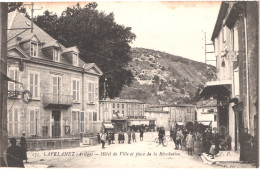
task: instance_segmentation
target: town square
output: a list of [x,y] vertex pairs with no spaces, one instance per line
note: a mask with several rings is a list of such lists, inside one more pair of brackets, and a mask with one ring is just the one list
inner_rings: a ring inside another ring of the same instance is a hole
[[259,74],[259,1],[172,1],[108,2],[104,1],[81,2],[0,2],[0,21],[1,25],[0,40],[1,65],[0,90],[0,131],[1,167],[36,168],[259,168],[259,120],[258,116]]

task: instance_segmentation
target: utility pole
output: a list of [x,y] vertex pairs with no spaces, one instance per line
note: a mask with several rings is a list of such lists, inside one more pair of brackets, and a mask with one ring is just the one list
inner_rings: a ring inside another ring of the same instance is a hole
[[206,65],[208,61],[217,61],[215,60],[208,60],[207,58],[207,54],[212,53],[214,53],[214,51],[207,51],[207,46],[211,46],[214,44],[210,43],[205,43],[207,42],[206,39],[206,32],[204,32],[205,46],[205,53],[204,51],[205,55],[205,63]]
[[104,84],[103,87],[104,85],[104,89],[103,96],[105,100],[106,98],[106,83],[107,79],[106,76],[103,84]]
[[7,80],[5,79],[7,74],[7,23],[8,7],[7,3],[1,2],[0,3],[0,22],[1,24],[0,31],[0,73],[0,121],[0,156],[1,160],[0,163],[0,167],[2,167],[6,166],[6,163],[4,159],[6,159],[5,151],[6,151],[8,144],[7,123],[7,90],[8,92],[7,84]]
[[34,10],[40,10],[43,8],[39,9],[34,9],[34,2],[29,3],[31,4],[23,4],[24,7],[26,5],[31,6],[31,33],[33,33],[33,19],[34,15],[33,17]]

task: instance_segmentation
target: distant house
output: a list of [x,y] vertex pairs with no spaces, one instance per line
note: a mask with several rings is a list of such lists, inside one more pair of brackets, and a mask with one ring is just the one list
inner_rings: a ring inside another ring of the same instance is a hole
[[108,99],[100,100],[99,110],[101,115],[101,120],[103,124],[103,128],[106,129],[108,126],[109,128],[113,127],[117,132],[121,130],[122,131],[127,131],[128,129],[132,129],[136,131],[149,125],[149,120],[146,119],[144,113],[145,107],[145,103],[142,102],[138,100],[130,99],[121,99],[117,98],[115,99]]
[[212,128],[216,127],[216,128],[220,127],[218,125],[217,119],[218,121],[217,107],[218,109],[217,101],[212,99],[213,100],[206,100],[199,102],[196,106],[197,122],[209,127]]
[[[8,89],[9,97],[7,102],[8,112],[8,133],[9,137],[20,137],[23,131],[28,138],[38,138],[42,139],[59,138],[79,138],[79,135],[89,132],[96,132],[100,130],[101,122],[98,107],[99,109],[98,97],[99,99],[99,78],[103,72],[93,63],[85,63],[79,57],[79,51],[77,47],[65,47],[60,43],[49,35],[36,25],[33,25],[33,33],[30,29],[20,34],[21,30],[15,28],[28,28],[29,19],[17,11],[8,14],[8,51],[7,55],[8,71],[8,77],[20,83],[18,84],[11,81],[8,82]],[[22,91],[27,90],[32,94],[32,100],[29,104],[23,103],[21,95],[16,94],[16,91]]]
[[[194,122],[195,120],[195,106],[193,105],[179,104],[177,105],[167,105],[153,106],[146,110],[147,111],[162,111],[162,113],[167,114],[167,119],[168,117],[167,125],[165,121],[161,122],[165,125],[162,125],[169,130],[177,126],[177,125],[182,126],[183,126],[188,122]],[[157,121],[157,123],[161,123],[159,122]],[[164,119],[166,118],[165,116]],[[157,124],[156,126],[158,126]]]

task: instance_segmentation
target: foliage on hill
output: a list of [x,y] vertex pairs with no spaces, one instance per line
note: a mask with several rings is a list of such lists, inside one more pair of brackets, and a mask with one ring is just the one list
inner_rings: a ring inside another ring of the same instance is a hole
[[215,67],[204,63],[198,62],[181,57],[158,51],[148,49],[140,48],[132,48],[131,53],[132,61],[129,62],[127,68],[131,70],[134,76],[134,79],[130,86],[125,86],[120,94],[120,98],[132,98],[137,99],[150,104],[162,104],[191,103],[195,103],[198,99],[198,93],[201,89],[206,81],[210,81],[215,79]]

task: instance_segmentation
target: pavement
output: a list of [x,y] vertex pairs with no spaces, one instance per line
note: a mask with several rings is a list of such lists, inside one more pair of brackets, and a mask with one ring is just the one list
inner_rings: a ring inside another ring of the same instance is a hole
[[240,155],[237,153],[233,151],[220,151],[213,159],[205,153],[202,153],[202,155],[200,157],[204,164],[205,163],[211,165],[216,165],[221,166],[227,168],[256,168],[256,166],[252,164],[241,162],[239,159]]
[[212,165],[208,165],[207,163],[203,163],[197,155],[188,155],[186,150],[175,150],[174,147],[175,147],[173,142],[168,142],[168,146],[165,147],[161,145],[157,146],[154,142],[154,139],[158,136],[156,132],[152,133],[144,133],[144,141],[139,141],[139,133],[136,134],[137,142],[132,142],[128,145],[126,140],[124,144],[118,144],[117,140],[114,144],[109,145],[107,144],[105,145],[106,149],[102,149],[100,144],[93,146],[72,148],[68,149],[47,150],[39,151],[29,151],[27,154],[29,163],[24,165],[27,168],[223,168],[222,166]]

